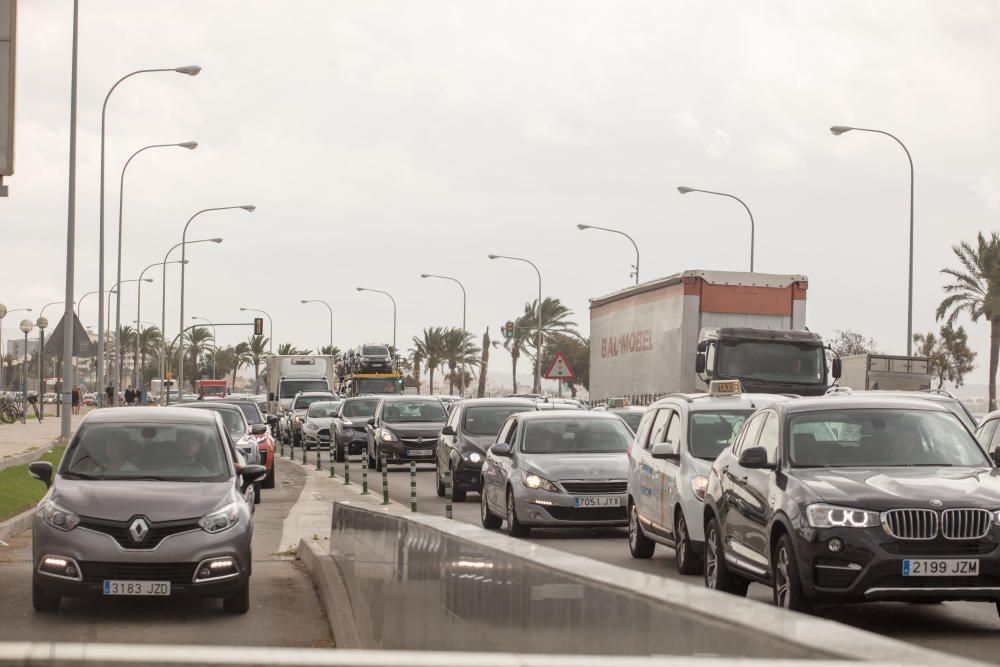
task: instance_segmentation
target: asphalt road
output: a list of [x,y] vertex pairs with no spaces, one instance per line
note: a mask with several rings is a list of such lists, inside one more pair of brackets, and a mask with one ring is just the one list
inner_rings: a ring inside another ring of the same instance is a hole
[[40,614],[33,611],[31,604],[31,535],[29,530],[16,536],[7,547],[0,548],[0,641],[43,641],[272,646],[281,647],[330,647],[333,643],[324,611],[308,574],[296,560],[276,554],[284,520],[301,492],[305,473],[299,466],[278,460],[278,488],[264,491],[262,502],[256,507],[253,543],[254,558],[251,609],[246,615],[223,614],[221,601],[184,598],[146,600],[138,599],[64,599],[59,614]]
[[[826,618],[941,651],[990,662],[1000,661],[1000,617],[994,604],[963,602],[949,602],[940,604],[875,603],[838,608],[824,613]],[[675,569],[673,549],[657,546],[653,558],[646,560],[633,559],[628,550],[626,529],[534,529],[528,541],[620,566],[687,582],[696,585],[702,585],[701,577],[680,575]],[[433,466],[419,466],[417,476],[418,511],[444,516],[445,502],[436,495]],[[390,466],[389,478],[390,498],[407,506],[410,501],[409,468]],[[469,493],[466,502],[453,504],[453,516],[457,520],[480,525],[478,494]],[[748,597],[768,603],[772,600],[771,589],[753,584]],[[381,474],[371,471],[369,477],[371,488],[381,494]],[[359,473],[360,458],[352,467],[352,482]]]

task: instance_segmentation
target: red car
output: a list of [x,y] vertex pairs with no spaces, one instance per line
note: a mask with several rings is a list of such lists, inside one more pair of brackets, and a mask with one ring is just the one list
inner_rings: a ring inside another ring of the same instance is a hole
[[[251,429],[252,436],[257,439],[260,456],[260,464],[265,466],[267,470],[267,475],[261,482],[261,487],[267,489],[274,488],[276,484],[276,471],[274,463],[275,451],[275,441],[264,417],[255,401],[240,399],[226,399],[225,403],[236,405],[242,410]],[[260,430],[260,426],[263,426],[263,432],[259,433],[253,432]]]

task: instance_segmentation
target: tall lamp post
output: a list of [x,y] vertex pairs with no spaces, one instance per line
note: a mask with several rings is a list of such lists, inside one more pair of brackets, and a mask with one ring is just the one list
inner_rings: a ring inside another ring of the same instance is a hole
[[[201,70],[200,66],[191,65],[172,68],[144,68],[127,74],[116,81],[109,90],[104,99],[101,112],[100,145],[99,239],[99,265],[98,290],[100,294],[98,320],[98,359],[104,360],[104,340],[105,318],[103,295],[104,289],[104,242],[105,182],[106,126],[107,108],[111,95],[121,83],[135,75],[159,72],[174,72],[190,76],[197,76]],[[71,210],[75,201],[74,182],[75,169],[76,63],[76,7],[74,13],[73,96],[71,129],[75,135],[71,138]],[[103,362],[98,368],[97,383],[103,396]],[[64,431],[71,423],[64,418]],[[69,367],[69,356],[63,362]],[[71,334],[67,334],[67,341],[71,341]],[[70,349],[65,354],[71,354]]]
[[740,203],[744,208],[748,214],[751,228],[750,249],[750,272],[754,272],[755,236],[755,225],[753,216],[751,211],[747,204],[737,196],[723,192],[711,191],[684,186],[680,186],[676,188],[681,195],[693,192],[697,192],[730,198]]
[[[24,344],[21,379],[21,394],[22,400],[27,401],[27,385],[28,363],[28,335],[32,329],[33,325],[30,319],[23,319],[20,323],[20,329],[24,334]],[[24,417],[22,412],[22,424],[24,421]]]
[[325,306],[329,312],[329,345],[331,349],[331,353],[332,355],[333,341],[333,309],[326,301],[317,299],[302,299],[301,304],[315,303],[319,303]]
[[217,329],[214,323],[206,318],[196,316],[192,316],[191,320],[199,320],[203,321],[213,328],[213,345],[212,368],[212,378],[213,380],[217,379],[216,374],[216,354],[218,349],[217,344]]
[[262,314],[268,319],[269,325],[269,347],[268,354],[273,354],[273,321],[269,313],[261,309],[246,307],[239,307],[240,312],[253,312]]
[[[179,147],[191,150],[197,148],[198,143],[194,141],[148,145],[134,152],[125,162],[121,172],[119,194],[118,228],[117,247],[117,268],[116,281],[121,281],[122,277],[123,224],[123,208],[125,175],[132,160],[145,151],[156,148]],[[116,299],[115,328],[117,332],[121,327],[121,298]],[[118,395],[120,389],[121,373],[116,373],[114,380],[114,396]],[[115,343],[115,359],[121,358],[120,340],[116,336]]]
[[8,309],[4,304],[0,304],[0,392],[6,390],[4,365],[3,360],[4,356],[2,348],[2,326],[4,317],[9,313],[20,312],[31,312],[32,308],[24,308]]
[[906,146],[898,137],[884,130],[846,126],[832,126],[829,131],[836,136],[852,131],[866,132],[880,134],[892,138],[903,150],[909,163],[910,185],[909,210],[909,243],[907,331],[906,347],[908,356],[912,356],[913,332],[913,305],[914,263],[914,167],[911,154]]
[[[240,209],[252,213],[256,208],[253,204],[208,208],[198,211],[191,216],[183,228],[181,246],[182,259],[181,268],[180,301],[180,319],[179,329],[183,333],[185,326],[184,312],[185,286],[185,268],[186,250],[186,234],[189,226],[197,217],[204,213],[226,210]],[[184,367],[183,358],[184,338],[182,334],[178,340],[179,361],[178,376],[178,388],[183,392],[184,378]]]
[[589,229],[594,229],[609,232],[623,236],[631,242],[635,250],[636,260],[633,268],[634,270],[630,277],[634,276],[636,285],[639,284],[639,263],[640,258],[639,249],[634,239],[628,234],[620,230],[597,226],[584,224],[577,224],[577,228],[582,231]]
[[397,305],[392,295],[385,291],[362,287],[358,287],[355,289],[359,292],[367,291],[382,294],[386,296],[392,301],[393,309],[393,349],[395,355],[398,352],[396,348],[397,315]]
[[535,378],[533,390],[533,393],[541,393],[541,368],[542,346],[542,279],[540,271],[534,263],[527,259],[518,257],[491,254],[487,256],[492,260],[504,259],[526,263],[530,265],[536,272],[538,279],[538,292],[536,350]]
[[[453,277],[433,274],[421,273],[421,279],[432,278],[446,280],[456,283],[460,287],[462,294],[462,327],[463,335],[467,333],[466,321],[467,305],[467,295],[466,290],[462,282]],[[463,353],[462,376],[462,381],[460,384],[462,389],[463,397],[465,392],[465,376],[466,366],[464,362],[464,355]],[[463,344],[464,347],[464,339]]]
[[180,264],[181,260],[158,262],[150,265],[143,269],[139,276],[139,281],[137,289],[136,330],[134,350],[133,376],[132,383],[135,388],[141,388],[143,379],[139,360],[140,358],[141,327],[143,323],[141,320],[141,292],[142,284],[145,273],[149,270],[167,263],[174,264]]
[[[164,257],[161,274],[162,278],[161,323],[161,342],[159,360],[159,375],[162,383],[166,378],[166,350],[167,340],[165,327],[166,309],[166,265],[173,262],[168,261],[170,256],[174,250],[183,246],[200,243],[211,242],[217,244],[222,243],[223,238],[215,238],[201,239],[189,241],[183,241],[172,246],[167,252]],[[160,392],[161,401],[167,394],[166,390]],[[180,263],[187,262],[184,258]]]

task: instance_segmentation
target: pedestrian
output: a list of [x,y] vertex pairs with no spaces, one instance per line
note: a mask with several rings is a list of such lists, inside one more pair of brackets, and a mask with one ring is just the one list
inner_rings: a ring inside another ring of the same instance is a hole
[[142,386],[136,388],[135,393],[135,397],[136,405],[141,406],[143,405],[143,391]]
[[80,414],[80,406],[82,398],[80,389],[78,385],[73,387],[72,394],[72,414]]
[[106,405],[110,406],[114,405],[114,390],[113,385],[109,385],[105,388],[106,400]]
[[132,406],[135,399],[135,392],[132,386],[128,384],[128,386],[124,393],[124,404],[127,406]]

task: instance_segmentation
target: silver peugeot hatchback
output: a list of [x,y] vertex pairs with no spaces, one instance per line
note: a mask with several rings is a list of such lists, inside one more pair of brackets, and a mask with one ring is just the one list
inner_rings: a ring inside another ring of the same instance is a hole
[[34,462],[28,467],[31,475],[47,484],[49,490],[39,503],[33,525],[33,607],[38,611],[57,611],[63,596],[160,596],[191,595],[223,598],[225,612],[244,613],[249,609],[251,561],[252,514],[246,489],[265,475],[264,466],[243,464],[217,412],[177,408],[110,408],[90,413],[81,423],[54,475],[49,462]]

